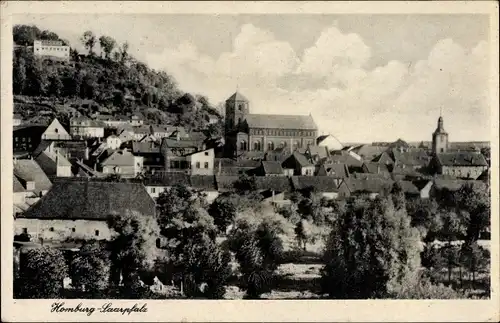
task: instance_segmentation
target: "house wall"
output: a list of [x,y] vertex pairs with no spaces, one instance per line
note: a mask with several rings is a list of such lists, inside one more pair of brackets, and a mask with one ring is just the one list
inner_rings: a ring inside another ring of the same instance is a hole
[[71,135],[76,136],[84,137],[88,137],[103,138],[104,136],[104,128],[102,127],[97,127],[77,126],[71,126],[70,129]]
[[202,151],[191,155],[187,158],[191,166],[191,175],[214,175],[214,149],[207,149],[209,150]]
[[[273,144],[274,149],[284,146],[285,147],[295,147],[299,148],[306,147],[309,145],[314,146],[315,144],[315,137],[312,136],[308,137],[282,136],[270,135],[263,135],[251,134],[256,130],[250,129],[250,134],[248,138],[249,145],[248,150],[253,151],[255,142],[260,142],[261,146],[261,151],[268,151],[270,147],[269,148],[269,143]],[[270,133],[274,133],[272,129],[268,129],[267,132]],[[289,132],[297,132],[292,130]],[[275,131],[280,131],[279,129]],[[317,133],[312,131],[310,132]]]
[[117,137],[109,137],[107,138],[106,139],[106,144],[108,148],[115,149],[119,149],[121,145],[122,141]]
[[314,166],[310,166],[302,167],[300,170],[300,175],[305,176],[313,176],[314,174],[315,166],[313,165]]
[[73,175],[71,170],[71,166],[65,166],[57,165],[56,171],[56,175],[59,177],[72,177]]
[[27,194],[25,193],[27,192],[14,192],[13,195],[13,204],[21,204],[25,203],[25,199]]
[[70,53],[70,48],[69,46],[57,45],[47,45],[42,43],[42,41],[34,41],[33,46],[34,55],[37,56],[47,56],[54,57],[60,59],[69,61]]
[[136,165],[123,166],[105,165],[107,166],[103,166],[103,173],[106,174],[118,174],[124,177],[135,177],[138,173],[139,175],[138,166]]
[[321,196],[328,199],[337,199],[339,195],[339,193],[335,192],[323,192],[322,191]]
[[[158,185],[148,185],[147,187],[146,185],[146,190],[150,196],[154,199],[158,198],[160,194],[169,189],[170,187]],[[214,190],[209,190],[211,191],[204,190],[203,192],[206,196],[206,200],[208,203],[212,203],[219,195],[220,194],[218,191]]]
[[443,166],[440,168],[441,172],[440,173],[444,175],[451,175],[459,178],[476,179],[488,168],[485,166]]
[[22,234],[25,228],[35,242],[41,237],[44,241],[63,241],[69,238],[78,239],[94,239],[99,240],[110,239],[112,236],[112,230],[110,230],[106,222],[101,220],[57,220],[35,219],[18,218],[14,220],[15,234]]
[[21,125],[22,121],[21,119],[13,119],[13,126],[17,126]]
[[55,140],[67,140],[72,139],[70,135],[60,123],[57,119],[54,119],[51,123],[46,129],[42,135],[42,139]]

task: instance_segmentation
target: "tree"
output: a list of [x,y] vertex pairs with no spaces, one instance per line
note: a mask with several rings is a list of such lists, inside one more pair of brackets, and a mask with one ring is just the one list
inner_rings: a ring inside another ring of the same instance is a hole
[[111,261],[113,265],[112,272],[112,282],[117,285],[121,273],[123,276],[123,281],[125,285],[131,285],[140,270],[147,270],[153,267],[154,263],[159,255],[157,247],[157,240],[159,237],[159,228],[155,218],[135,211],[128,211],[123,214],[113,214],[108,221],[108,226],[117,233],[116,237],[110,242],[111,250]]
[[120,50],[120,54],[121,62],[124,63],[128,61],[129,59],[129,53],[128,55],[129,46],[128,42],[124,42],[126,43],[123,43],[121,48]]
[[477,242],[471,243],[465,243],[462,247],[462,253],[461,264],[465,266],[472,275],[472,286],[473,290],[476,282],[476,274],[482,269],[486,269],[486,271],[489,271],[489,265],[490,255],[489,251],[479,246]]
[[298,203],[297,207],[297,211],[303,219],[308,219],[312,220],[315,224],[320,225],[324,224],[326,220],[326,215],[321,204],[321,195],[312,193],[309,198],[304,198]]
[[241,174],[238,179],[238,180],[233,183],[233,186],[236,192],[241,195],[247,195],[257,191],[257,187],[255,179],[256,178],[252,176],[248,176],[247,174]]
[[48,76],[47,71],[44,67],[41,59],[34,59],[30,67],[27,71],[28,86],[29,94],[35,96],[41,96],[45,94],[48,84]]
[[238,209],[238,199],[236,195],[232,194],[221,194],[213,201],[208,210],[209,214],[214,218],[214,224],[218,227],[219,231],[225,233],[228,226],[233,223],[237,213]]
[[397,289],[400,283],[414,280],[420,264],[419,253],[420,238],[417,230],[410,226],[410,220],[404,209],[396,209],[390,197],[385,197],[371,201],[367,199],[353,201],[347,206],[347,210],[335,222],[327,242],[324,257],[325,265],[322,271],[322,286],[324,290],[331,298],[364,299],[375,297],[383,297]]
[[468,213],[468,220],[466,232],[466,240],[471,243],[476,242],[480,237],[481,233],[488,230],[490,226],[490,221],[491,205],[489,189],[480,189],[470,185],[465,185],[455,192],[455,197],[457,212],[462,212],[464,211]]
[[94,299],[109,287],[110,274],[109,253],[97,242],[88,242],[82,246],[77,256],[72,263],[73,274],[72,281],[72,285],[89,293]]
[[93,56],[94,54],[94,47],[96,43],[96,36],[91,32],[93,31],[85,31],[81,39],[81,41],[85,49],[86,48],[87,49],[90,56]]
[[48,82],[48,88],[47,93],[52,96],[58,97],[61,95],[64,86],[62,81],[58,74],[53,74],[49,77]]
[[295,230],[296,237],[299,247],[302,246],[302,248],[305,252],[307,248],[307,243],[315,243],[322,235],[322,229],[311,221],[308,221],[302,218],[299,222],[298,220]]
[[15,62],[13,70],[13,90],[15,94],[23,94],[26,84],[26,63],[25,59],[21,56]]
[[100,46],[102,51],[104,52],[106,60],[111,58],[111,54],[116,45],[116,41],[111,37],[107,36],[101,36],[99,39]]
[[21,285],[20,298],[61,298],[61,294],[63,286],[63,280],[68,274],[68,267],[61,251],[48,247],[42,247],[40,248],[28,250],[22,259],[20,267],[19,280],[17,283]]

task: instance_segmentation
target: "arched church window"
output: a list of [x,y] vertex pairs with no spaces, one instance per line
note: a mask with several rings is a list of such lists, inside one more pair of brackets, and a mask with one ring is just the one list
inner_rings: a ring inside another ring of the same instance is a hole
[[268,150],[274,150],[274,143],[272,142],[268,142]]
[[254,142],[254,151],[260,151],[261,149],[261,143],[259,141],[255,141],[257,142]]
[[245,142],[244,140],[240,142],[240,150],[245,150],[247,149],[247,145],[246,140]]
[[244,107],[244,104],[242,103],[238,105],[238,107],[239,111],[243,111]]

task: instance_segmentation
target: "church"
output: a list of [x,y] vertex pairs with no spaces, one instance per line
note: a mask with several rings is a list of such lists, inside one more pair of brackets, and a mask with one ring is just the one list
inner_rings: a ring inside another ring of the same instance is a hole
[[241,93],[237,92],[226,100],[225,105],[225,133],[226,153],[232,157],[236,157],[248,151],[263,152],[271,151],[280,148],[289,148],[293,151],[296,149],[305,148],[316,145],[316,139],[318,135],[318,129],[311,115],[284,115],[262,114],[250,114],[249,102]]

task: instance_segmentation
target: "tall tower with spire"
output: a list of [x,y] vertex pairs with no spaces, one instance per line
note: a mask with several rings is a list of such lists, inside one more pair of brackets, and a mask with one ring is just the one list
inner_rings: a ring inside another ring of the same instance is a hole
[[448,148],[448,134],[444,129],[443,122],[443,118],[440,112],[440,118],[439,116],[437,127],[433,134],[432,141],[432,151],[434,154],[447,152]]
[[236,91],[233,95],[226,100],[225,105],[225,127],[226,133],[236,129],[241,122],[245,119],[245,117],[249,112],[249,102],[243,95]]

